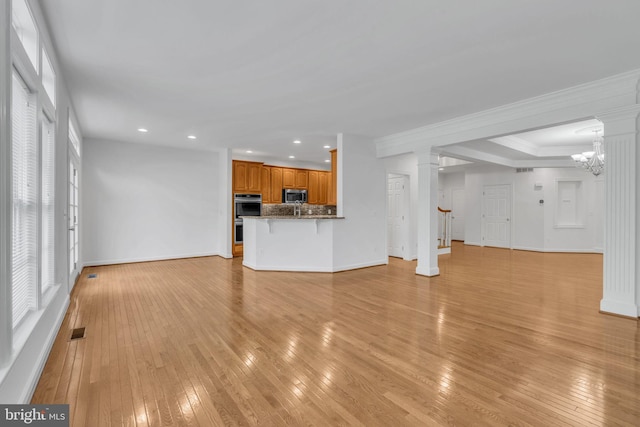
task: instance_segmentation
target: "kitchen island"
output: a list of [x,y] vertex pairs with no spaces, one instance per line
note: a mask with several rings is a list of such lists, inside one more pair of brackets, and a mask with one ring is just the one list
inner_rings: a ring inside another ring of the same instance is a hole
[[344,217],[339,217],[327,215],[312,215],[290,216],[255,216],[243,217],[244,223],[244,244],[243,265],[255,270],[323,272],[332,272],[346,270],[353,267],[338,265],[335,252],[336,242],[335,236],[340,232]]

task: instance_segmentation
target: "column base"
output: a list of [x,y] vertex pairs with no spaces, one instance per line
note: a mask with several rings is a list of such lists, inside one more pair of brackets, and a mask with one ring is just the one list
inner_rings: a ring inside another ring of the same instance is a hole
[[418,266],[416,269],[416,274],[431,277],[440,275],[439,274],[439,268],[437,267],[430,268],[426,267],[422,267]]
[[630,318],[639,318],[639,311],[637,305],[630,303],[607,300],[603,299],[600,303],[600,311],[604,313],[613,314]]

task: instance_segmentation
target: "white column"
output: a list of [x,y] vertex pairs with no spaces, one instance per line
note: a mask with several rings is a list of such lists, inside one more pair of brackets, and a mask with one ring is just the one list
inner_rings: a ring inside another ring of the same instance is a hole
[[603,295],[600,305],[600,311],[631,317],[638,317],[640,277],[640,221],[638,217],[640,197],[638,184],[640,161],[640,151],[637,147],[638,141],[638,116],[640,112],[640,106],[635,106],[603,114],[597,117],[604,123],[605,171],[605,201]]
[[438,159],[438,155],[427,152],[417,153],[418,161],[418,237],[417,241],[418,247],[418,262],[416,270],[416,274],[428,276],[434,276],[439,275],[438,260],[437,237],[438,170],[439,164]]
[[12,345],[12,316],[10,274],[10,262],[12,241],[11,236],[11,211],[10,207],[11,183],[11,136],[10,131],[11,127],[10,106],[11,73],[10,54],[10,40],[11,16],[9,0],[0,0],[0,213],[0,273],[0,369],[10,360]]
[[232,179],[232,151],[227,148],[218,150],[218,182],[219,194],[218,201],[219,205],[218,214],[218,235],[220,240],[218,246],[218,253],[221,257],[228,258],[232,258],[232,237],[231,228],[234,227],[233,222],[233,204]]

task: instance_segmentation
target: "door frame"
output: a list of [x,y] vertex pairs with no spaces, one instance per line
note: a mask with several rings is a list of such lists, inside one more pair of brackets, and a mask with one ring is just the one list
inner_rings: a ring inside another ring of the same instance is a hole
[[[388,187],[390,178],[403,178],[403,187],[402,208],[405,218],[401,230],[402,259],[406,261],[412,261],[409,235],[410,236],[411,217],[410,200],[410,174],[405,172],[388,171],[385,182],[386,202],[385,204],[386,210],[385,209],[386,224],[388,224],[389,206]],[[385,247],[386,257],[389,258],[389,232],[385,233]]]
[[[79,156],[76,154],[74,149],[70,147],[71,143],[68,141],[68,152],[66,181],[67,197],[65,210],[67,213],[65,226],[66,232],[66,239],[67,243],[66,248],[67,262],[65,267],[68,279],[67,283],[69,294],[72,291],[82,271],[82,259],[79,253],[79,249],[81,245],[80,226],[80,222],[81,214],[80,210],[81,202],[80,204],[81,193],[80,189],[81,183],[81,173],[80,168],[81,162]],[[70,229],[70,216],[74,214],[70,210],[71,199],[72,197],[70,185],[70,178],[72,163],[77,172],[77,184],[78,192],[76,201],[78,208],[78,217],[75,222],[75,231],[77,235],[76,239],[78,243],[74,248],[77,254],[77,262],[74,270],[70,270],[71,256],[71,245],[69,233]]]
[[509,218],[509,241],[507,247],[504,249],[513,249],[513,245],[514,223],[517,221],[514,217],[514,202],[515,198],[514,191],[515,186],[512,181],[511,183],[482,184],[481,207],[481,241],[480,246],[484,248],[486,240],[486,220],[484,216],[485,208],[485,196],[484,194],[486,187],[505,186],[509,186],[509,191],[508,191],[510,199],[509,204],[510,211]]

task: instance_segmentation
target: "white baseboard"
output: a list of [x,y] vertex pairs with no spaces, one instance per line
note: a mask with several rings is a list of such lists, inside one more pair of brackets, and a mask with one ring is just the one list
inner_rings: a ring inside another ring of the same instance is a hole
[[640,312],[639,307],[635,304],[631,303],[608,300],[606,300],[603,298],[600,303],[600,311],[607,313],[619,315],[629,317],[636,318],[640,317]]
[[383,259],[347,265],[339,266],[334,266],[333,272],[336,272],[352,270],[363,268],[371,267],[381,265],[388,265],[388,258],[383,258]]
[[260,271],[278,271],[301,272],[320,272],[331,273],[351,270],[389,264],[388,263],[388,259],[355,264],[340,266],[325,267],[311,266],[297,266],[293,267],[273,266],[259,266],[243,261],[243,266],[247,267],[253,270]]
[[466,245],[473,246],[482,246],[481,243],[477,242],[469,241],[465,240],[463,243]]
[[515,246],[511,249],[518,250],[531,251],[535,252],[552,253],[602,253],[602,250],[595,249],[574,249],[552,248],[548,248],[550,249],[544,248],[531,247],[519,246]]
[[437,267],[429,268],[431,269],[424,267],[417,267],[415,271],[416,274],[419,275],[430,277],[437,276],[439,275],[439,268]]
[[60,286],[59,294],[55,296],[47,307],[43,311],[22,345],[12,357],[11,362],[0,382],[0,402],[7,404],[13,403],[18,404],[26,404],[30,402],[51,349],[64,319],[70,300],[66,292],[66,286]]
[[[84,267],[97,266],[133,263],[157,261],[189,258],[213,256],[218,256],[219,254],[215,252],[209,252],[205,253],[201,253],[179,254],[163,256],[156,256],[136,258],[128,258],[104,260],[85,261]],[[226,259],[228,257],[222,256]]]

